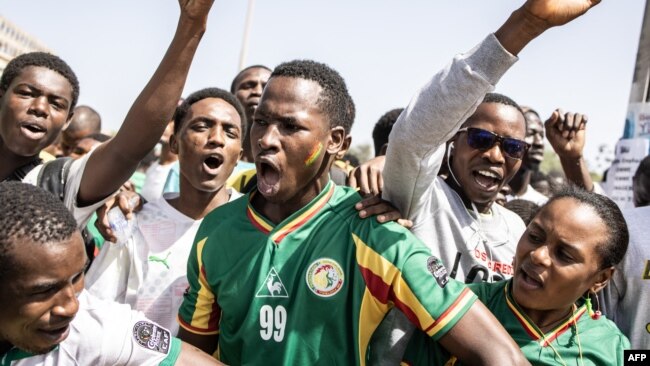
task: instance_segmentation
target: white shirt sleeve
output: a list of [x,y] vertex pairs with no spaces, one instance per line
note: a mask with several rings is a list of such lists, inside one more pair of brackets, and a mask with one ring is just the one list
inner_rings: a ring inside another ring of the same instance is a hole
[[444,156],[444,145],[447,140],[453,137],[462,124],[475,110],[482,101],[486,93],[492,90],[499,79],[514,63],[517,58],[504,49],[492,33],[480,44],[466,54],[456,56],[448,66],[436,74],[426,85],[422,87],[399,117],[391,132],[383,175],[384,181],[384,198],[395,204],[402,214],[412,220],[427,202],[421,197],[431,197],[430,191]]
[[110,196],[92,204],[82,207],[78,206],[77,198],[84,171],[89,158],[94,151],[95,150],[72,162],[69,170],[65,187],[64,204],[72,213],[81,230],[87,224],[93,214]]
[[179,341],[173,338],[170,331],[145,318],[142,313],[131,310],[128,305],[106,302],[95,297],[84,291],[80,296],[84,296],[84,307],[78,315],[80,321],[74,320],[79,327],[78,334],[82,337],[80,341],[83,345],[78,347],[78,354],[92,356],[79,364],[95,365],[158,365],[169,358],[174,358],[178,356]]

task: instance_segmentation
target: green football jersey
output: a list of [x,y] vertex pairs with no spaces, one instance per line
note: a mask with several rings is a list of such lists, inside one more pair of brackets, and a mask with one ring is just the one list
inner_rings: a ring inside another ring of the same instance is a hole
[[252,195],[247,195],[210,213],[203,221],[188,261],[188,278],[190,287],[179,312],[179,323],[187,331],[202,335],[219,334],[219,359],[229,364],[315,365],[365,365],[366,352],[371,335],[390,308],[396,306],[433,339],[438,340],[463,316],[477,298],[465,285],[447,278],[445,269],[437,258],[431,256],[430,251],[409,232],[395,223],[380,224],[374,219],[360,219],[354,207],[361,197],[351,188],[336,186],[330,181],[323,191],[310,203],[278,225],[274,225],[254,210],[250,203]]
[[[496,317],[519,346],[527,359],[534,365],[623,365],[623,350],[630,347],[629,341],[611,321],[602,316],[597,320],[590,317],[584,300],[578,303],[573,315],[561,324],[545,334],[532,322],[514,300],[511,293],[512,280],[493,283],[478,283],[468,285]],[[403,362],[408,365],[459,365],[455,358],[450,356],[442,347],[429,341],[423,333],[417,332],[410,341]]]

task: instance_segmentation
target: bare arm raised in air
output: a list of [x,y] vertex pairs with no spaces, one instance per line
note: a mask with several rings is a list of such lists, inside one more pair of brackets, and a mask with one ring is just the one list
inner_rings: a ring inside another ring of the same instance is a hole
[[565,112],[560,109],[556,109],[545,123],[545,129],[547,138],[560,159],[565,175],[570,182],[587,190],[592,191],[594,187],[592,179],[588,170],[587,165],[583,158],[583,153],[585,142],[586,126],[588,119],[586,115],[577,113]]
[[157,143],[172,116],[183,89],[191,63],[201,38],[206,28],[207,19],[213,0],[179,0],[180,15],[175,35],[159,66],[130,109],[118,133],[114,138],[98,147],[90,157],[84,172],[77,197],[80,205],[92,204],[115,192],[132,174],[140,161]]

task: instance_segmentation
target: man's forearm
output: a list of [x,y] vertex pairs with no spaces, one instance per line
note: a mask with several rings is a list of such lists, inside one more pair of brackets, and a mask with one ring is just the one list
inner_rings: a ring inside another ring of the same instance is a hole
[[98,147],[90,158],[84,173],[78,195],[79,201],[84,204],[96,202],[111,194],[132,175],[140,161],[158,142],[173,114],[181,94],[194,56],[206,27],[207,12],[201,16],[192,18],[182,10],[173,40],[154,74],[135,101],[128,113],[118,133],[113,139]]
[[562,158],[561,156],[560,160],[563,170],[568,181],[589,191],[593,191],[593,181],[590,174],[586,163],[582,157],[578,158]]
[[130,109],[120,130],[127,133],[118,133],[117,138],[128,140],[126,144],[119,144],[124,148],[120,150],[126,159],[139,162],[151,149],[158,141],[174,112],[186,81],[191,64],[205,29],[205,24],[197,24],[181,17],[174,37],[165,55],[155,72]]

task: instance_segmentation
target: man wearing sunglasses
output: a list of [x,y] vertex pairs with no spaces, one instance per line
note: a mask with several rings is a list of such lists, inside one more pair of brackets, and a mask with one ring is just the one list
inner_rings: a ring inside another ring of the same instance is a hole
[[[397,205],[414,223],[413,232],[428,243],[435,255],[439,255],[450,271],[450,276],[467,283],[485,281],[492,282],[511,277],[513,273],[512,261],[516,245],[525,228],[523,222],[516,214],[494,203],[499,190],[509,181],[520,167],[529,146],[525,141],[526,125],[522,111],[513,100],[501,94],[489,93],[455,133],[445,117],[445,122],[438,121],[438,126],[428,124],[436,119],[409,120],[409,114],[417,113],[417,109],[411,108],[399,118],[391,136],[384,173],[386,198]],[[421,125],[429,125],[429,140],[416,144],[408,143]],[[404,205],[406,181],[413,181],[411,187],[420,199],[411,201],[411,205]],[[449,172],[445,180],[436,176],[447,153],[446,167]],[[414,149],[419,158],[415,166]]]
[[[512,277],[515,247],[525,228],[523,221],[512,212],[494,203],[499,190],[509,181],[520,167],[528,146],[525,142],[526,122],[521,108],[511,99],[499,94],[489,94],[503,74],[517,61],[517,54],[533,39],[550,27],[565,24],[575,16],[585,12],[599,1],[544,1],[528,0],[500,29],[467,53],[455,57],[445,69],[439,72],[419,90],[393,127],[383,169],[383,197],[394,204],[405,217],[413,221],[412,232],[427,244],[449,270],[449,277],[465,282],[496,281]],[[404,314],[394,311],[388,315],[375,333],[374,349],[385,350],[391,354],[382,356],[384,360],[400,352],[401,341],[409,337],[409,325]],[[368,188],[368,172],[377,170],[376,164],[374,169],[361,168],[356,178]],[[445,180],[437,175],[444,163],[449,172]],[[407,334],[399,340],[395,334]],[[513,32],[512,26],[524,28]]]

